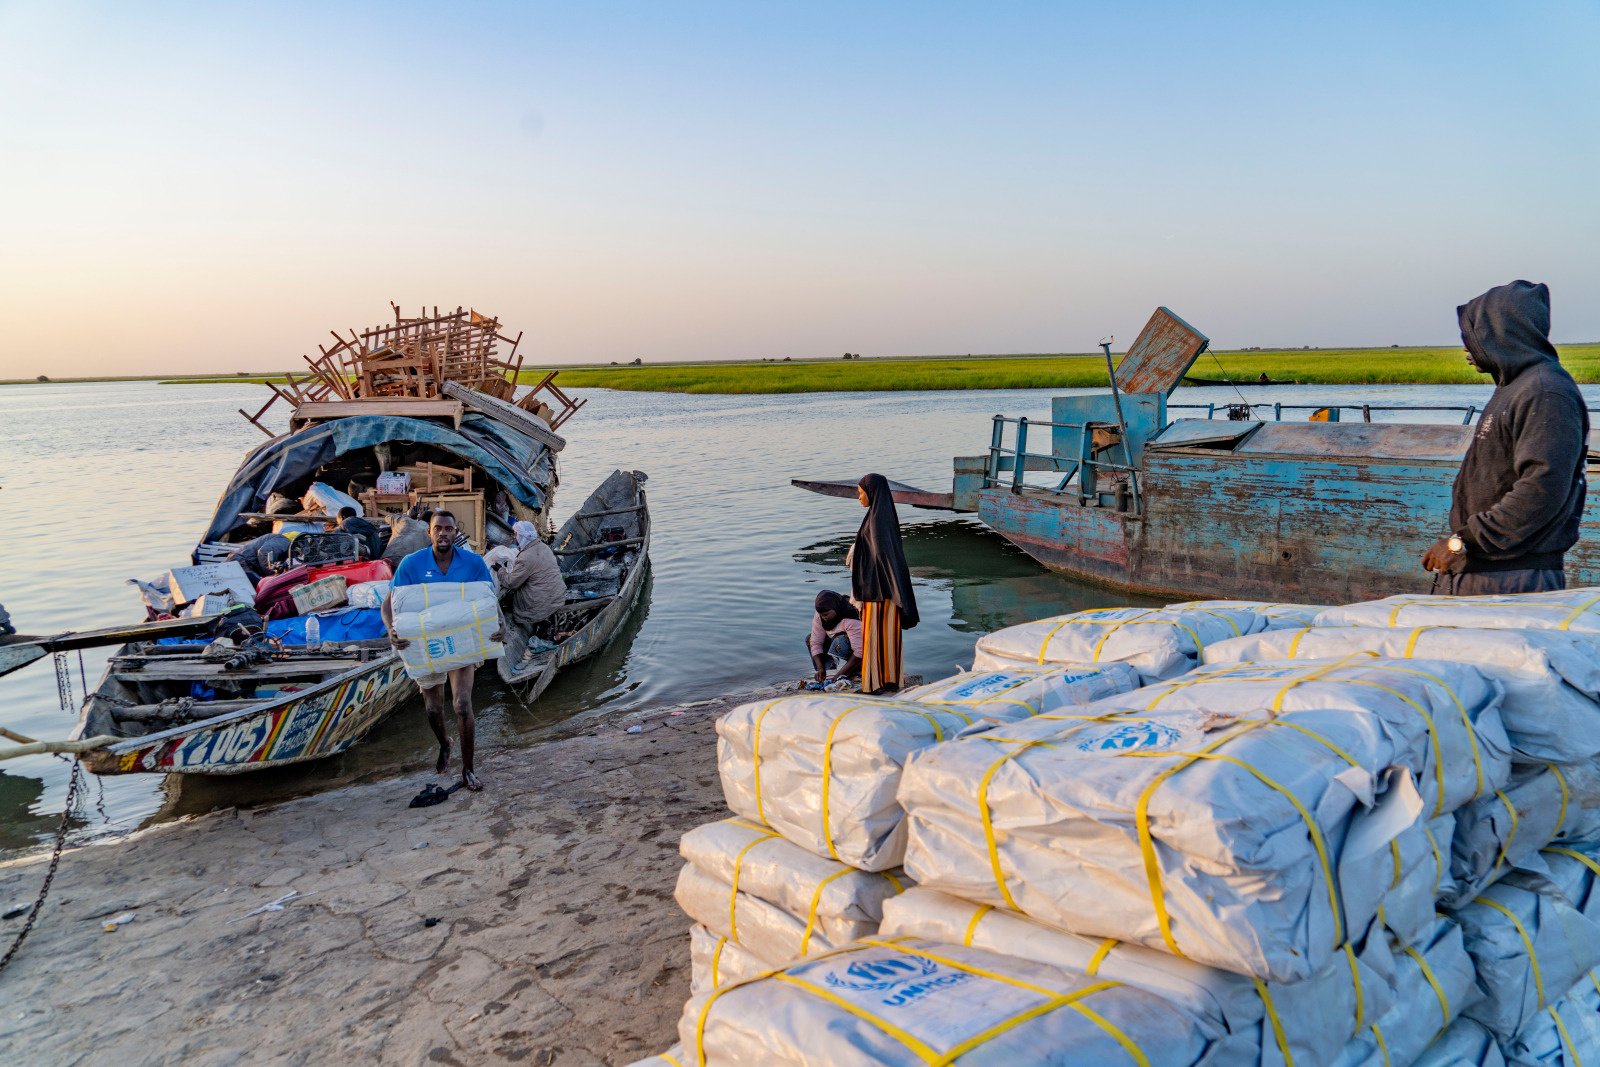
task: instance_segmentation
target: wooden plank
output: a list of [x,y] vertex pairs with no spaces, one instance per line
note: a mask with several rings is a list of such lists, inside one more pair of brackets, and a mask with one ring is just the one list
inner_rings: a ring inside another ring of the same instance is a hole
[[443,394],[459,401],[467,407],[516,429],[543,444],[554,452],[560,452],[565,446],[565,439],[554,432],[529,412],[512,404],[470,389],[456,382],[447,382],[442,389]]
[[414,418],[447,420],[455,428],[459,428],[464,411],[464,405],[458,401],[445,399],[423,399],[402,397],[353,400],[312,402],[299,405],[291,418],[291,427],[298,429],[312,422],[367,415],[391,415]]
[[12,639],[9,645],[32,644],[48,652],[64,651],[126,643],[141,640],[154,640],[162,637],[198,634],[208,629],[215,620],[215,616],[145,622],[124,626],[77,632],[70,631],[52,636]]
[[1125,392],[1169,394],[1180,382],[1198,357],[1209,345],[1208,339],[1165,307],[1158,307],[1116,368],[1115,377],[1117,386]]
[[117,681],[132,682],[205,680],[209,679],[247,681],[327,675],[360,666],[359,660],[334,658],[310,658],[260,664],[246,669],[228,670],[223,663],[199,663],[184,660],[170,665],[161,660],[152,660],[145,667],[135,670],[116,670],[112,675]]
[[[892,497],[896,503],[929,510],[955,510],[953,493],[944,493],[922,489],[893,481],[888,481]],[[856,499],[858,482],[845,480],[833,481],[791,479],[791,485],[817,494],[847,499]]]

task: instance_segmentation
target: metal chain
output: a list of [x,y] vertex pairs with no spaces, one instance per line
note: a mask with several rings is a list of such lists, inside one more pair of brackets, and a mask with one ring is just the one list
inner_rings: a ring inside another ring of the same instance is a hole
[[55,652],[53,659],[58,689],[58,697],[61,709],[66,712],[75,713],[77,708],[70,671],[69,662],[64,652]]
[[80,761],[75,758],[72,766],[65,805],[55,837],[52,856],[38,896],[23,925],[10,947],[0,959],[0,971],[3,971],[20,949],[35,923],[41,911],[55,875],[63,852],[81,779]]

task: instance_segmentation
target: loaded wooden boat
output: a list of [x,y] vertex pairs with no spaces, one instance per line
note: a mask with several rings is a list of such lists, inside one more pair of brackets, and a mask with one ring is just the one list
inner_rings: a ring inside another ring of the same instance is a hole
[[505,655],[497,661],[501,677],[527,701],[540,696],[562,668],[599,652],[614,638],[637,604],[649,563],[650,521],[642,471],[618,471],[609,476],[561,528],[552,543],[567,586],[567,604],[548,620],[525,632],[507,622],[505,629]]
[[[562,438],[554,431],[582,405],[555,387],[552,374],[518,397],[516,342],[502,333],[498,320],[466,309],[408,317],[394,307],[394,322],[342,336],[306,360],[311,374],[269,386],[273,396],[259,412],[240,412],[271,438],[248,454],[220,497],[214,515],[190,559],[195,566],[227,560],[243,543],[266,533],[296,533],[286,572],[248,576],[260,621],[216,644],[210,639],[128,640],[111,659],[104,678],[84,703],[75,739],[115,738],[84,758],[95,773],[167,772],[227,774],[335,755],[356,742],[416,690],[384,638],[376,605],[386,587],[373,587],[359,605],[328,614],[350,590],[389,578],[400,555],[428,545],[422,515],[435,508],[454,512],[468,548],[479,553],[514,544],[512,524],[520,518],[547,530]],[[345,500],[372,521],[393,517],[393,535],[379,560],[350,533],[320,533]],[[206,602],[140,582],[151,616],[212,614]],[[291,404],[287,432],[275,433],[264,416],[275,403]],[[339,577],[328,603],[301,593],[314,582]],[[307,640],[313,616],[321,634]]]

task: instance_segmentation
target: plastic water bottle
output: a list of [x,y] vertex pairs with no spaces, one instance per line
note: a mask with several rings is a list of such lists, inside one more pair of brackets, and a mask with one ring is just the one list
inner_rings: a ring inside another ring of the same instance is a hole
[[321,644],[320,635],[320,623],[317,615],[309,615],[306,622],[306,639],[308,647],[314,649],[319,648]]

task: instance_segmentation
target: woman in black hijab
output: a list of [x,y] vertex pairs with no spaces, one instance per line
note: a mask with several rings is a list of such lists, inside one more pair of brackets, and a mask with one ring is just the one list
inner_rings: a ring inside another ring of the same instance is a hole
[[905,556],[895,506],[887,480],[875,472],[860,479],[857,495],[867,512],[856,537],[852,555],[852,597],[860,606],[865,645],[862,656],[862,692],[868,694],[899,691],[901,681],[903,658],[901,631],[917,626],[919,616]]

